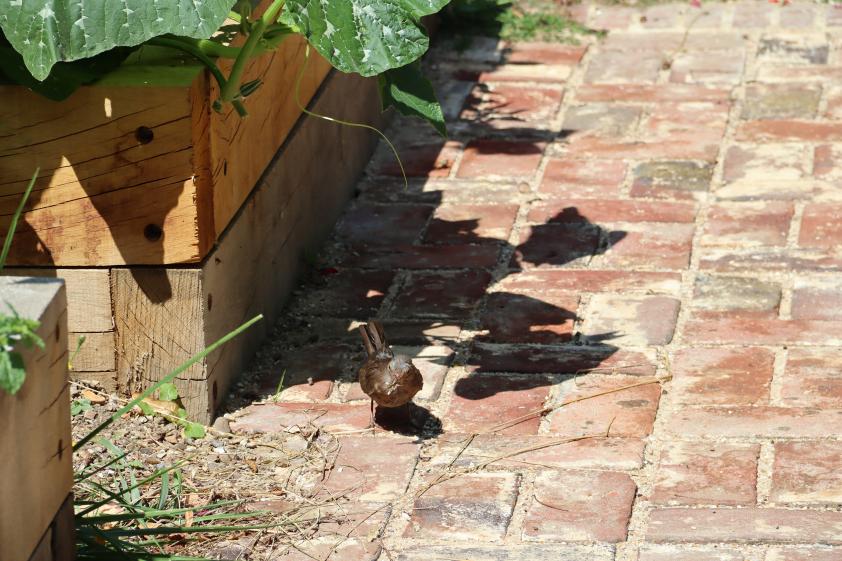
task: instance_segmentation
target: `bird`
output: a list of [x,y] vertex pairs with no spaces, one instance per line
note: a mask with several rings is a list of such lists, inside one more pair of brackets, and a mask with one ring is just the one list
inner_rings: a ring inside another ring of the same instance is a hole
[[374,403],[383,408],[396,408],[407,404],[423,388],[423,378],[419,370],[415,367],[410,358],[404,355],[395,355],[387,343],[383,326],[379,321],[372,320],[359,328],[367,354],[366,362],[359,368],[358,377],[362,391],[371,398],[371,426],[374,426]]

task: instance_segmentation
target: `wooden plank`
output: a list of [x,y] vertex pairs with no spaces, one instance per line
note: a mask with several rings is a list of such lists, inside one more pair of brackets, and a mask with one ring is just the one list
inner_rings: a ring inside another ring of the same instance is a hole
[[[304,52],[307,42],[303,37],[293,36],[286,39],[274,54],[251,60],[244,81],[260,78],[264,84],[245,101],[249,116],[242,120],[231,107],[223,115],[211,113],[211,153],[215,238],[222,233],[262,175],[302,113],[295,100],[294,88],[297,77],[304,63]],[[312,49],[300,85],[300,102],[305,108],[331,69],[330,64]],[[210,99],[215,99],[220,94],[214,82],[211,86]]]
[[[21,87],[1,86],[0,93],[5,102],[0,107],[0,157],[5,163],[0,169],[0,231],[4,232],[36,165],[41,168],[41,176],[33,192],[10,255],[9,264],[20,265],[160,264],[196,261],[200,258],[197,238],[192,161],[191,101],[189,88],[82,88],[62,104],[49,101]],[[152,140],[137,135],[140,126],[152,130]],[[150,235],[149,227],[163,229],[163,236]]]
[[[72,332],[105,332],[114,330],[112,315],[109,273],[109,269],[64,269],[42,268],[17,268],[11,267],[6,269],[0,274],[4,275],[50,277],[56,277],[64,280],[68,297],[68,329]],[[75,347],[75,340],[71,339],[69,343],[71,352]]]
[[[87,333],[71,332],[68,339],[70,356],[72,360],[72,370],[75,377],[84,377],[79,373],[93,372],[114,371],[116,367],[115,346],[115,333],[112,331],[100,333]],[[76,349],[80,337],[86,338],[80,347],[78,353],[73,354]]]
[[[4,458],[0,486],[0,521],[0,559],[7,561],[27,561],[70,492],[73,480],[71,459],[70,404],[67,380],[67,361],[66,298],[63,284],[54,280],[13,278],[0,278],[0,300],[11,297],[21,315],[41,321],[38,332],[47,345],[45,349],[23,350],[27,377],[20,391],[13,396],[0,391],[0,457]],[[17,290],[37,288],[43,291],[41,304],[30,304],[34,298],[10,293],[12,282]],[[21,517],[24,508],[26,515]]]

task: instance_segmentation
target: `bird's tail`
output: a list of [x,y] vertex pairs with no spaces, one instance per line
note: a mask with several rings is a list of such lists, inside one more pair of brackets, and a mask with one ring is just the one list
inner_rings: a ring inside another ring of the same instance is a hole
[[365,348],[369,356],[375,355],[387,348],[385,333],[382,324],[376,320],[370,320],[368,324],[358,327],[362,336]]

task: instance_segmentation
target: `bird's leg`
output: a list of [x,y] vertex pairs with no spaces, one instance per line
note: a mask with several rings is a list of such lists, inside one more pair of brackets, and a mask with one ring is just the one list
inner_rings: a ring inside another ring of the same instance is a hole
[[372,429],[375,427],[374,414],[374,403],[373,399],[370,399],[370,423],[368,428]]

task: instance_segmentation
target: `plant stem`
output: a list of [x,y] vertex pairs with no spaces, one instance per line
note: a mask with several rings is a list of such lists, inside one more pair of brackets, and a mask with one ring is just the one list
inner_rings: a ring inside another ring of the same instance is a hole
[[233,66],[226,85],[222,89],[220,98],[224,102],[235,102],[240,94],[239,87],[247,63],[251,58],[261,39],[268,26],[274,23],[278,16],[284,4],[284,0],[274,0],[254,26]]

